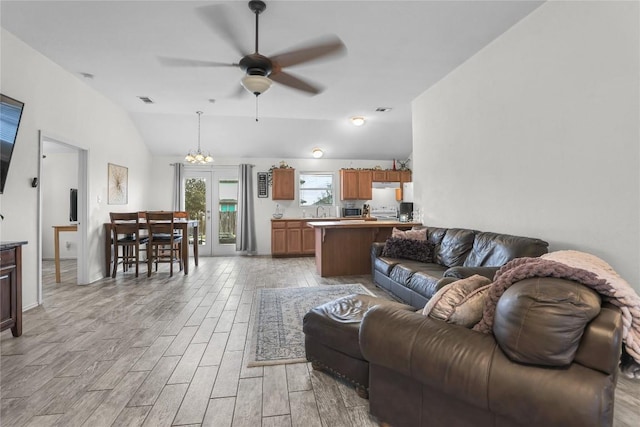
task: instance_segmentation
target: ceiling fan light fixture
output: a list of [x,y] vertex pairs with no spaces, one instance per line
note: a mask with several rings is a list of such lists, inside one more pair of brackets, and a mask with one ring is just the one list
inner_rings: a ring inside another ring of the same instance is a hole
[[257,75],[246,75],[241,81],[242,86],[248,91],[256,96],[258,96],[266,91],[270,88],[272,84],[272,80],[265,76]]
[[355,126],[362,126],[364,125],[366,121],[365,117],[361,116],[355,116],[350,118],[351,123]]
[[324,153],[322,152],[324,151],[319,148],[314,148],[312,151],[312,156],[317,159],[322,157]]
[[197,111],[196,113],[198,116],[198,147],[196,152],[190,151],[185,157],[185,161],[192,164],[205,164],[213,162],[213,157],[208,153],[204,154],[201,149],[200,138],[200,126],[202,111]]

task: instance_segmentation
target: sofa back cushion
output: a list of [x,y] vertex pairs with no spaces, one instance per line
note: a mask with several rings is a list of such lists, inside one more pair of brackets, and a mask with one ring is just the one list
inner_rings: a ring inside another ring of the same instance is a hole
[[435,247],[436,254],[435,261],[439,264],[447,267],[462,266],[465,260],[472,248],[476,231],[467,229],[447,229],[439,245]]
[[542,277],[522,280],[514,284],[506,290],[497,303],[493,328],[493,333],[500,347],[511,360],[522,363],[549,366],[567,366],[573,361],[586,326],[600,311],[601,302],[599,294],[580,283],[563,279]]
[[537,257],[547,252],[548,243],[542,240],[533,238],[515,236],[490,232],[480,232],[476,234],[472,249],[464,262],[464,266],[469,267],[476,267],[485,266],[489,267],[500,266],[515,258],[524,257]]

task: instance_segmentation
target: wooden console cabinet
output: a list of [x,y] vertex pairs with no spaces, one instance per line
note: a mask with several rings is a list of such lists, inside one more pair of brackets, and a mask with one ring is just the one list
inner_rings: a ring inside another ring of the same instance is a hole
[[17,337],[22,334],[22,289],[21,260],[21,247],[28,243],[24,241],[22,242],[4,242],[0,243],[0,330],[11,328],[12,336]]

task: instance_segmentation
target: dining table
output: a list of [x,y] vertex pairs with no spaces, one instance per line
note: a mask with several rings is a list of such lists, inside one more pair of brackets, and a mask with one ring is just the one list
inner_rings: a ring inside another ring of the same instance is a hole
[[[186,237],[188,234],[189,230],[191,230],[193,241],[193,253],[195,266],[198,266],[198,253],[199,231],[199,225],[198,220],[186,220],[176,219],[174,222],[174,230],[180,230],[182,235]],[[105,278],[110,277],[112,258],[112,222],[104,223],[105,239]],[[189,272],[189,247],[188,243],[182,245],[182,253],[183,271],[186,276]],[[148,225],[145,220],[140,220],[139,225],[139,229],[148,229]]]

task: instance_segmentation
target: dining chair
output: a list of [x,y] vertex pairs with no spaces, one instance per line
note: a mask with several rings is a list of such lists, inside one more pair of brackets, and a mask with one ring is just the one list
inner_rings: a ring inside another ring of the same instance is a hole
[[148,244],[148,238],[141,235],[138,213],[110,212],[113,250],[114,256],[112,278],[116,278],[117,267],[120,259],[122,260],[123,270],[125,273],[131,264],[135,262],[135,276],[138,277],[139,272],[140,250],[141,246]]
[[170,277],[173,277],[173,263],[178,260],[180,270],[183,270],[182,259],[182,236],[174,233],[174,213],[169,211],[151,212],[146,212],[146,219],[149,232],[149,239],[147,255],[148,269],[148,276],[151,275],[152,264],[155,263],[156,272],[158,267],[158,263],[170,263]]

